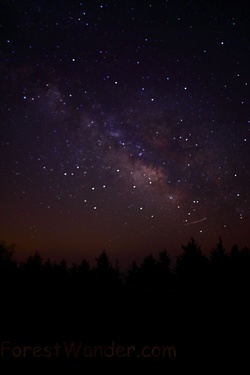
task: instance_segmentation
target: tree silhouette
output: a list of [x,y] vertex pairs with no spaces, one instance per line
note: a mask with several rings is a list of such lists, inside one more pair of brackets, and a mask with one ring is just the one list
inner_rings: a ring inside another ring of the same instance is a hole
[[250,249],[246,247],[240,250],[238,246],[234,245],[231,250],[228,257],[229,269],[229,274],[230,288],[234,291],[239,292],[239,291],[243,292],[247,290],[250,283]]
[[58,280],[63,281],[65,281],[67,278],[69,274],[69,272],[66,260],[64,259],[62,259],[59,264],[55,264],[54,267],[56,275],[57,273]]
[[207,287],[208,265],[208,259],[202,254],[201,247],[197,243],[193,237],[192,237],[186,246],[182,245],[183,253],[177,257],[176,263],[175,270],[176,275],[181,287],[186,289],[193,290],[201,290]]
[[242,261],[242,266],[241,270],[242,274],[242,285],[241,285],[244,290],[249,291],[250,279],[250,250],[248,247],[244,247],[241,251]]
[[223,243],[221,237],[219,237],[219,240],[215,248],[212,249],[210,255],[211,262],[218,265],[219,266],[222,264],[224,264],[227,257],[226,250],[223,245]]
[[23,271],[24,269],[27,273],[31,273],[34,276],[35,273],[36,275],[42,271],[43,265],[43,260],[39,252],[35,252],[35,254],[34,255],[30,255],[23,264]]
[[216,247],[212,249],[210,253],[211,269],[211,280],[212,286],[215,291],[226,291],[229,287],[229,258],[225,248],[224,247],[221,237],[220,236],[217,244]]
[[5,242],[1,242],[0,245],[0,292],[6,294],[8,297],[8,291],[5,285],[12,286],[12,288],[15,284],[17,273],[17,265],[13,258],[14,250],[14,245],[8,246]]
[[7,246],[5,242],[1,242],[0,245],[0,274],[6,276],[6,274],[15,270],[16,268],[16,263],[13,258],[14,252],[14,246],[15,245]]
[[79,266],[75,264],[72,265],[71,270],[71,276],[73,284],[77,286],[77,289],[82,288],[93,288],[94,280],[93,273],[91,268],[89,264],[86,260],[82,260],[82,261]]
[[153,254],[149,254],[149,255],[144,257],[140,270],[140,274],[142,285],[143,287],[150,288],[159,287],[159,274],[157,268],[157,263],[156,259],[151,255]]
[[166,250],[160,252],[158,257],[157,264],[157,270],[159,273],[159,283],[161,288],[167,288],[170,286],[171,280],[171,272],[170,267],[171,263],[171,259],[169,255]]
[[120,277],[119,269],[111,264],[105,250],[96,258],[96,264],[93,269],[93,273],[96,286],[102,288],[120,287],[122,284],[121,275]]
[[171,260],[166,250],[160,252],[157,259],[151,254],[144,257],[141,265],[139,267],[135,261],[134,261],[129,265],[125,279],[126,281],[126,286],[131,287],[159,288],[165,288],[169,286],[171,272],[170,268]]
[[177,256],[175,268],[170,269],[171,259],[166,250],[160,252],[156,258],[151,254],[144,257],[140,266],[133,260],[123,275],[120,270],[118,264],[112,265],[105,250],[95,259],[95,264],[92,268],[84,258],[79,265],[73,264],[69,266],[64,258],[59,263],[53,262],[49,259],[44,262],[42,256],[37,252],[27,257],[24,262],[18,263],[13,259],[14,246],[7,246],[5,242],[0,242],[0,272],[1,290],[10,288],[10,281],[16,281],[16,290],[29,293],[34,285],[52,296],[56,294],[75,291],[74,295],[78,296],[83,291],[89,289],[119,288],[123,286],[129,289],[135,288],[144,289],[168,289],[175,290],[179,288],[188,291],[192,290],[201,292],[205,290],[215,293],[245,292],[249,290],[250,280],[250,249],[246,247],[241,249],[237,245],[233,245],[229,253],[225,250],[221,237],[207,258],[202,253],[201,248],[192,236],[186,245],[181,245],[182,253]]
[[228,257],[229,267],[230,287],[233,290],[238,289],[241,283],[242,272],[241,268],[242,262],[242,255],[238,245],[234,244],[232,247]]
[[125,284],[127,287],[131,287],[135,288],[136,287],[140,287],[141,285],[140,273],[140,269],[136,261],[133,261],[129,266],[126,273],[125,278]]
[[20,268],[22,279],[25,284],[25,288],[28,290],[29,289],[33,286],[38,287],[40,287],[42,283],[43,260],[39,252],[36,252],[32,255],[28,256],[26,260],[21,264]]
[[50,278],[54,271],[53,270],[53,265],[50,259],[49,258],[44,262],[43,269],[43,273],[45,277],[46,278]]

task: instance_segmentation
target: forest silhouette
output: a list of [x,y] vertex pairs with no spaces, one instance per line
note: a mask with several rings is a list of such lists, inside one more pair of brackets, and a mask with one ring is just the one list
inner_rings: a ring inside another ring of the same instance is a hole
[[85,289],[159,289],[171,291],[212,293],[240,293],[249,292],[250,283],[250,250],[247,246],[241,249],[234,244],[229,252],[225,249],[221,238],[219,238],[217,245],[211,250],[208,256],[203,255],[200,245],[192,237],[186,245],[181,245],[182,253],[177,256],[175,266],[171,266],[171,258],[166,250],[159,253],[157,258],[151,254],[145,256],[140,264],[133,260],[125,271],[121,271],[118,264],[112,264],[106,251],[104,249],[95,260],[95,264],[92,268],[87,260],[83,259],[80,264],[68,264],[64,258],[60,262],[52,261],[48,258],[44,260],[39,252],[30,255],[22,262],[17,262],[14,258],[14,245],[9,246],[4,242],[0,243],[0,278],[2,289],[9,287],[15,282],[15,286],[23,291],[33,286],[41,291],[49,286],[50,288],[56,287],[58,292],[73,288],[78,290]]
[[[157,357],[157,367],[179,372],[183,367],[193,369],[201,363],[204,368],[210,365],[231,366],[233,360],[237,365],[242,364],[248,349],[244,344],[249,335],[249,325],[250,249],[246,247],[240,248],[234,244],[229,251],[225,249],[221,238],[206,257],[195,239],[191,238],[182,248],[182,252],[178,255],[174,267],[166,249],[155,256],[151,254],[145,256],[140,264],[132,260],[126,271],[121,271],[118,264],[112,264],[106,251],[102,251],[92,267],[84,258],[79,264],[69,264],[63,259],[59,262],[53,262],[49,259],[45,259],[37,252],[18,263],[14,257],[14,247],[2,242],[0,246],[0,283],[1,299],[0,340],[8,340],[15,343],[43,344],[73,340],[84,340],[89,343],[108,344],[113,341],[124,345],[135,344],[140,346],[147,345],[175,345],[177,354],[176,359],[167,361]],[[155,358],[144,362],[140,357],[129,361],[113,361],[111,365],[124,366],[128,370],[133,366],[138,366],[138,361],[148,369],[154,371],[156,364]],[[38,366],[48,366],[48,362],[40,360]],[[4,358],[0,359],[0,367],[7,363]],[[50,360],[50,368],[59,366]],[[20,363],[17,359],[13,362],[20,369]],[[81,364],[84,370],[87,366],[86,361]],[[94,364],[103,367],[97,360]],[[94,365],[91,361],[91,369],[95,369]]]

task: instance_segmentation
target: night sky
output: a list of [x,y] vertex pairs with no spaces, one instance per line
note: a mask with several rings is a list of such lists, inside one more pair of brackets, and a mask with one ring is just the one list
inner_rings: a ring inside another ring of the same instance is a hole
[[74,1],[40,0],[28,1],[2,0],[0,12],[0,175],[1,181],[0,205],[1,209],[0,240],[16,244],[15,257],[19,260],[36,251],[46,258],[80,262],[83,258],[91,261],[105,249],[112,260],[118,258],[121,265],[137,260],[150,253],[154,255],[165,249],[174,257],[181,251],[181,246],[193,236],[206,254],[218,241],[219,235],[228,249],[235,243],[242,247],[250,245],[250,106],[249,99],[250,77],[250,1],[134,1]]

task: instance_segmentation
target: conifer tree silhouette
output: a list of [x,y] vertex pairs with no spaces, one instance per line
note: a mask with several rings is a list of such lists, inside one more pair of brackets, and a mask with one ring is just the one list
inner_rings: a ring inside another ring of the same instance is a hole
[[183,253],[177,257],[176,263],[175,270],[176,275],[181,287],[185,289],[194,290],[200,290],[207,287],[208,264],[208,260],[202,253],[200,245],[199,246],[193,237],[192,237],[187,245],[182,245]]
[[13,273],[16,269],[16,263],[13,258],[15,245],[7,246],[5,242],[1,242],[0,245],[0,277],[7,277],[9,273],[13,274]]
[[230,286],[233,291],[244,292],[249,289],[250,281],[250,249],[246,247],[241,249],[236,245],[234,245],[231,250],[228,257],[229,266],[229,270]]
[[93,268],[93,273],[95,281],[96,286],[103,288],[106,287],[110,288],[113,287],[120,287],[122,282],[118,268],[113,266],[109,260],[105,250],[96,258],[96,264]]
[[72,282],[77,289],[93,288],[94,284],[93,272],[88,262],[84,259],[83,259],[80,264],[79,266],[74,264],[72,265],[71,270],[71,274]]
[[43,267],[43,260],[39,252],[35,251],[34,255],[30,255],[23,264],[23,269],[28,273],[37,274],[41,272]]
[[25,289],[28,290],[35,286],[35,287],[40,288],[42,284],[42,279],[43,273],[42,275],[43,267],[43,261],[42,257],[39,252],[36,251],[33,255],[28,256],[25,261],[21,264],[20,268],[23,282],[25,283]]
[[170,287],[171,279],[171,271],[170,267],[171,263],[171,259],[169,255],[166,250],[160,252],[157,261],[157,270],[159,273],[159,283],[161,288],[166,288]]
[[125,278],[125,285],[128,287],[133,287],[131,288],[139,287],[141,286],[140,269],[140,267],[138,266],[136,261],[133,261],[129,266],[126,273]]
[[229,289],[229,258],[225,248],[224,247],[221,237],[220,236],[217,244],[216,247],[212,249],[210,253],[211,275],[211,283],[214,290],[215,291],[225,291]]
[[149,254],[149,255],[144,257],[140,270],[140,274],[142,285],[143,287],[150,288],[159,287],[159,274],[157,268],[157,263],[156,259],[151,255],[153,254]]

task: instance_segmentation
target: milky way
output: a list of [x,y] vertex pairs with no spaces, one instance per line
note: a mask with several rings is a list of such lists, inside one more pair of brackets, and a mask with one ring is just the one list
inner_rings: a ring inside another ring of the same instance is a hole
[[105,248],[114,257],[122,260],[136,258],[148,252],[156,252],[165,248],[173,255],[177,254],[181,244],[193,235],[204,248],[215,245],[220,235],[229,247],[236,241],[242,246],[249,245],[249,193],[250,173],[249,133],[250,129],[249,98],[248,39],[249,7],[244,1],[234,5],[227,2],[202,4],[198,1],[115,2],[88,1],[64,2],[20,2],[2,3],[1,36],[1,193],[2,221],[0,235],[2,240],[16,244],[19,258],[37,249],[45,256],[78,260],[83,257],[92,258]]

